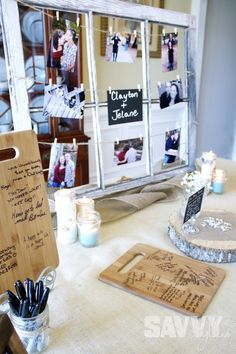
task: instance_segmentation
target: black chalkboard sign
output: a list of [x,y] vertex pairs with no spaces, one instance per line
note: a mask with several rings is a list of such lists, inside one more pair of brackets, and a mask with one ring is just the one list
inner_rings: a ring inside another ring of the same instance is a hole
[[184,219],[184,222],[182,223],[186,223],[191,217],[195,215],[201,210],[201,206],[204,192],[204,187],[198,191],[190,196],[187,203]]
[[137,90],[132,89],[128,90],[112,90],[111,92],[107,91],[108,111],[108,121],[109,125],[121,124],[139,121],[142,121],[143,117],[142,116],[142,90]]

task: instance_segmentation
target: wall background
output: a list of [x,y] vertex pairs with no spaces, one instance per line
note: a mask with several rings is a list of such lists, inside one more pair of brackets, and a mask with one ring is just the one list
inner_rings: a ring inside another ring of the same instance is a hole
[[198,115],[197,156],[201,155],[203,151],[213,150],[219,157],[236,160],[236,95],[235,84],[236,74],[235,70],[236,56],[235,36],[236,36],[236,0],[208,0],[208,4],[205,31],[205,39],[203,55],[202,71],[199,98]]

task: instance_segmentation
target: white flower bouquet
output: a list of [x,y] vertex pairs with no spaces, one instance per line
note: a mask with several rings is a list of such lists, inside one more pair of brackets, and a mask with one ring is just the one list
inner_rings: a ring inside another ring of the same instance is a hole
[[190,195],[196,192],[202,188],[205,187],[207,193],[210,189],[210,182],[207,182],[206,184],[206,180],[203,179],[201,174],[199,171],[195,170],[195,171],[188,173],[185,174],[181,182],[181,184],[183,187],[186,194]]

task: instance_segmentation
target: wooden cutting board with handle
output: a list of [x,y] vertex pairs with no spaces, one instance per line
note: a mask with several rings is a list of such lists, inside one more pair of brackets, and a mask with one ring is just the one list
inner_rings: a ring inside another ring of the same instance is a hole
[[[137,244],[129,250],[114,263],[105,270],[99,275],[99,279],[105,282],[135,294],[175,309],[183,313],[200,317],[204,312],[224,278],[226,273],[222,269],[166,251],[143,244]],[[135,262],[137,258],[140,260],[130,268],[128,265]],[[128,266],[130,269],[126,270]]]
[[[11,132],[0,135],[0,204],[1,208],[0,215],[0,294],[9,289],[13,290],[14,282],[18,279],[23,280],[28,277],[36,280],[44,268],[48,266],[57,267],[59,262],[55,238],[52,226],[46,190],[36,134],[32,131],[23,131],[21,132]],[[6,160],[6,149],[9,154],[12,158]]]

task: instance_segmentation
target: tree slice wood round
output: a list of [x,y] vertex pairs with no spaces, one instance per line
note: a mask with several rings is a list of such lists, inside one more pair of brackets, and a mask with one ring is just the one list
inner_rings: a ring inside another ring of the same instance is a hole
[[[182,230],[183,218],[180,212],[173,213],[169,219],[168,230],[168,234],[172,242],[184,253],[188,256],[201,261],[220,263],[236,262],[236,214],[222,210],[216,209],[206,210],[208,209],[202,211],[196,222],[196,225],[199,229],[199,233],[193,235],[187,234]],[[230,223],[232,227],[230,230],[223,231],[219,228],[215,228],[208,226],[203,226],[204,219],[211,217],[221,219],[225,222]]]

